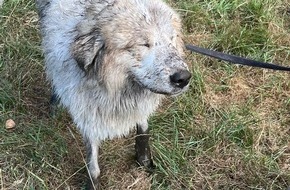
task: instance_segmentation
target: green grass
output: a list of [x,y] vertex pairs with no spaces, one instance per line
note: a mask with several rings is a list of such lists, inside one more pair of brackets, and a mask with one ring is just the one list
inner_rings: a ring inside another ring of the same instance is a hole
[[[187,60],[193,73],[190,89],[181,97],[168,99],[157,114],[150,119],[152,138],[152,151],[156,168],[154,173],[150,176],[141,168],[137,168],[134,159],[134,137],[105,142],[101,149],[100,164],[102,172],[101,184],[104,189],[173,189],[285,189],[290,186],[290,94],[289,73],[279,72],[232,65],[188,52]],[[83,189],[86,173],[84,159],[84,149],[81,139],[66,112],[61,112],[55,119],[48,116],[50,88],[45,79],[37,18],[33,0],[5,0],[0,12],[0,175],[0,189]],[[258,60],[275,62],[284,65],[289,65],[290,45],[289,14],[290,2],[286,0],[231,0],[202,0],[167,0],[182,16],[186,42],[234,54],[253,58]],[[16,123],[16,127],[13,131],[5,129],[5,120],[12,118]]]

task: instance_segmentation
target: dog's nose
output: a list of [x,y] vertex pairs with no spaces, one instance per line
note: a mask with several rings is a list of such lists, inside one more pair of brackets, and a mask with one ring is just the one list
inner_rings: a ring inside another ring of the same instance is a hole
[[191,77],[191,73],[189,71],[185,70],[180,70],[182,71],[177,72],[170,76],[170,79],[171,83],[172,83],[178,87],[181,88],[185,87],[189,82],[189,81]]

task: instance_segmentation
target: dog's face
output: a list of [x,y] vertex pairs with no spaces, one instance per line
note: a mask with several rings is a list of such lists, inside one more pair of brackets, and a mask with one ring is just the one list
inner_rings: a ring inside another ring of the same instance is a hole
[[[183,44],[181,34],[181,27],[180,20],[173,11],[166,6],[158,7],[151,2],[151,5],[142,2],[145,4],[139,5],[128,5],[130,8],[121,5],[115,4],[115,8],[120,11],[111,18],[107,20],[99,27],[97,32],[90,32],[91,37],[84,36],[82,42],[77,43],[73,52],[77,52],[80,50],[89,50],[93,51],[93,57],[90,52],[84,52],[79,55],[75,53],[75,58],[84,70],[91,68],[102,72],[102,79],[111,89],[122,86],[128,78],[132,79],[142,87],[156,93],[171,95],[179,94],[187,89],[191,75],[186,64],[182,59],[183,53]],[[87,23],[82,23],[80,29],[87,30]],[[91,48],[83,47],[83,44],[90,44]]]
[[156,27],[155,30],[152,27],[150,34],[145,39],[141,38],[142,40],[136,42],[133,46],[128,48],[127,52],[128,51],[130,55],[130,59],[132,60],[131,65],[129,68],[129,72],[137,82],[142,86],[156,93],[172,95],[178,94],[182,92],[187,89],[189,81],[191,75],[188,70],[188,68],[182,58],[182,50],[178,50],[177,42],[179,37],[175,34],[173,29],[171,34],[163,31]]

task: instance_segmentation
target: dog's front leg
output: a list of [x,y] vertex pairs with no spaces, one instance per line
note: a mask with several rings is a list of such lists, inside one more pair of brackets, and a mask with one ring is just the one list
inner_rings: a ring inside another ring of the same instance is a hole
[[55,117],[57,112],[58,107],[60,103],[60,99],[57,95],[55,91],[55,89],[53,86],[52,90],[52,94],[50,100],[50,110],[49,114],[53,117]]
[[98,155],[100,142],[98,141],[93,141],[90,139],[86,139],[85,142],[87,154],[87,161],[89,172],[88,170],[89,176],[89,180],[87,185],[87,189],[90,190],[100,189],[100,186],[98,178],[99,178],[100,172],[99,166],[98,163]]
[[135,147],[136,155],[137,162],[142,166],[146,166],[145,167],[148,171],[152,171],[153,167],[153,161],[152,161],[150,148],[149,141],[150,136],[149,133],[148,124],[146,121],[145,123],[139,124],[137,124],[137,135],[135,139],[136,141]]

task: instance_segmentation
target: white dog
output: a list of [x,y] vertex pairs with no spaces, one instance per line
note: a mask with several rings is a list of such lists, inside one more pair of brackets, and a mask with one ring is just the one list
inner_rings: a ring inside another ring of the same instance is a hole
[[169,6],[159,0],[38,0],[37,4],[39,12],[45,58],[46,73],[54,88],[56,94],[60,101],[69,111],[74,121],[84,138],[87,148],[89,171],[92,181],[92,187],[98,185],[97,179],[100,173],[98,162],[98,147],[104,139],[122,136],[128,134],[130,130],[137,126],[136,153],[138,163],[147,167],[153,166],[148,141],[148,126],[147,121],[150,114],[154,112],[164,95],[178,95],[187,89],[191,75],[183,59],[183,47],[180,18]]

